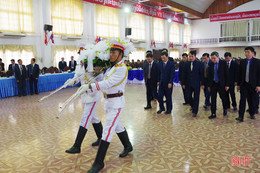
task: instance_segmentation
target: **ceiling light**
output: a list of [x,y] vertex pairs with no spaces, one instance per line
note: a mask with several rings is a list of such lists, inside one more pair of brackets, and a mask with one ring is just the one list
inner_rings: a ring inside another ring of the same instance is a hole
[[170,23],[173,21],[169,18],[167,21]]
[[129,13],[130,11],[131,10],[127,7],[125,7],[124,10],[125,13]]

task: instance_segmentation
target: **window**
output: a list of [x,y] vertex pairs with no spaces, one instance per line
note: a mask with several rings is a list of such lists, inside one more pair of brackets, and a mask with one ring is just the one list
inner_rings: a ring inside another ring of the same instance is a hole
[[260,20],[252,20],[253,22],[253,28],[252,35],[256,36],[260,36]]
[[81,36],[83,32],[83,2],[76,0],[51,0],[51,10],[52,16],[53,32],[58,35],[64,35]]
[[17,63],[18,59],[20,59],[22,60],[24,65],[27,65],[31,63],[31,58],[35,58],[36,52],[35,47],[31,45],[0,45],[0,56],[5,64],[5,71],[9,70],[8,69],[9,64],[11,64],[10,60],[13,59],[15,59],[15,62]]
[[136,62],[137,60],[141,60],[139,61],[144,60],[145,60],[145,53],[146,53],[145,49],[141,48],[136,48],[136,50],[129,55],[129,59],[130,61],[134,60]]
[[174,59],[176,59],[180,58],[180,51],[177,49],[170,49],[170,55],[168,55]]
[[180,28],[178,23],[173,22],[170,24],[169,35],[169,41],[175,43],[175,44],[179,44],[180,42]]
[[131,38],[135,40],[145,40],[145,15],[143,15],[135,13],[131,13],[128,18],[128,27],[132,28],[132,33]]
[[189,25],[184,25],[183,41],[184,43],[189,44],[191,43],[191,26]]
[[221,24],[221,36],[224,37],[233,37],[248,36],[248,33],[249,29],[248,31],[249,22],[247,21],[234,21],[230,22],[225,22]]
[[31,0],[1,0],[0,3],[0,31],[5,32],[26,33],[34,33],[33,11],[33,1]]
[[152,18],[152,40],[154,40],[156,42],[165,42],[165,21],[162,19],[156,18]]
[[69,66],[69,61],[71,60],[71,56],[74,56],[74,60],[77,60],[78,58],[78,53],[77,55],[78,50],[76,46],[72,46],[66,45],[67,46],[59,45],[57,46],[52,46],[52,56],[53,54],[52,58],[53,66],[58,67],[58,64],[60,60],[61,62],[61,58],[64,57],[64,61],[68,62],[67,63],[67,66]]
[[96,5],[96,32],[97,36],[108,38],[118,38],[120,37],[119,28],[119,10],[114,8],[107,7],[99,5]]

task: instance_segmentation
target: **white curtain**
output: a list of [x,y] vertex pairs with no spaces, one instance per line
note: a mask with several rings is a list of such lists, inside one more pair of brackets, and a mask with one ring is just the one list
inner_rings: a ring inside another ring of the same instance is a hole
[[236,21],[226,22],[222,23],[222,37],[235,37],[248,36],[248,23],[250,23],[246,20],[247,21]]
[[183,42],[187,44],[190,44],[191,42],[191,26],[189,25],[184,25],[183,38]]
[[178,49],[170,49],[170,51],[169,52],[171,53],[168,55],[174,59],[176,59],[180,58],[180,50]]
[[153,17],[152,20],[152,40],[155,40],[153,41],[161,43],[165,42],[165,20]]
[[136,62],[137,60],[141,60],[139,61],[144,60],[145,60],[145,54],[146,52],[144,48],[136,48],[136,50],[129,55],[129,59],[130,61],[134,60]]
[[51,13],[52,17],[53,31],[55,35],[64,35],[81,36],[83,33],[83,2],[76,0],[51,0]]
[[71,45],[53,45],[52,48],[52,63],[54,67],[58,67],[58,64],[60,60],[61,62],[61,58],[64,57],[64,59],[67,63],[67,66],[69,66],[69,61],[71,60],[71,56],[74,56],[74,60],[77,60],[79,55],[77,53],[78,51],[77,46]]
[[175,43],[175,44],[179,44],[180,42],[180,25],[177,23],[173,22],[170,24],[169,33],[169,41]]
[[138,40],[145,40],[145,34],[146,36],[145,31],[146,31],[145,22],[145,17],[146,19],[145,15],[135,13],[131,13],[128,17],[128,24],[127,26],[131,28],[132,28],[132,30],[131,39]]
[[33,11],[33,0],[0,0],[0,31],[4,32],[27,33],[34,33]]
[[119,10],[114,8],[102,6],[100,5],[96,5],[96,35],[103,38],[118,38],[120,37],[119,22]]
[[260,20],[259,19],[257,20],[253,20],[253,28],[252,35],[256,36],[260,36]]

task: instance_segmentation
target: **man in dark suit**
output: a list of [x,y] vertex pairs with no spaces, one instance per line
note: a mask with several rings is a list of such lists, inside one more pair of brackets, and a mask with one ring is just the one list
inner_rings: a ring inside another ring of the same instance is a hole
[[232,102],[233,110],[237,110],[237,106],[235,94],[235,87],[237,84],[238,73],[239,67],[236,61],[232,60],[232,56],[230,52],[226,52],[224,55],[226,63],[227,61],[229,75],[230,83],[229,89],[226,93],[227,104],[227,108],[230,108],[230,103],[229,94],[231,97]]
[[175,69],[174,62],[168,60],[168,54],[166,50],[162,51],[161,56],[162,61],[159,64],[159,86],[158,101],[160,106],[160,110],[156,112],[159,114],[163,112],[161,111],[165,111],[164,103],[163,98],[165,95],[166,99],[166,105],[167,109],[165,113],[166,114],[171,114],[172,108],[172,92],[173,82],[175,71]]
[[75,71],[75,70],[77,63],[74,59],[73,55],[72,57],[71,55],[71,61],[69,61],[69,67],[71,71]]
[[18,92],[19,97],[23,95],[24,96],[26,96],[26,86],[27,72],[25,66],[21,63],[23,63],[21,59],[18,60],[18,65],[15,65],[15,77],[17,82]]
[[252,47],[246,47],[245,49],[245,53],[246,59],[241,60],[240,65],[239,72],[239,76],[238,80],[237,89],[240,90],[240,94],[239,113],[239,117],[235,119],[239,121],[239,122],[243,122],[246,104],[246,98],[248,101],[249,111],[250,117],[251,119],[255,119],[256,103],[256,96],[260,91],[260,60],[257,59],[253,57],[254,55],[254,48]]
[[223,109],[223,115],[226,116],[227,116],[227,105],[226,92],[229,88],[229,76],[227,63],[224,61],[219,59],[219,55],[218,52],[212,52],[211,55],[211,59],[213,63],[209,68],[209,89],[211,93],[211,115],[207,118],[211,119],[216,118],[216,104],[217,94],[218,92],[222,101]]
[[[183,74],[183,88],[185,89],[187,98],[187,102],[190,104],[192,111],[193,117],[196,117],[198,112],[199,102],[200,91],[200,87],[202,83],[203,77],[203,65],[200,61],[196,61],[196,51],[190,51],[189,56],[190,61],[185,64],[185,68]],[[194,97],[191,96],[193,95]]]
[[[188,60],[188,55],[187,53],[183,53],[182,56],[182,60],[179,64],[179,75],[178,73],[179,77],[179,82],[181,86],[183,86],[183,73],[185,66],[185,65]],[[186,91],[185,92],[186,88],[185,90],[183,87],[182,88],[184,99],[185,103],[184,101],[183,105],[187,105],[189,104],[187,100]]]
[[64,61],[64,57],[60,58],[63,60],[59,62],[59,69],[62,73],[64,69],[67,65],[66,61]]
[[14,59],[11,59],[11,64],[9,64],[8,71],[12,71],[14,76],[15,76],[15,66],[18,64],[16,64]]
[[209,77],[208,70],[210,65],[212,65],[212,61],[211,61],[208,53],[205,53],[202,55],[204,63],[203,79],[204,90],[205,100],[204,109],[209,109],[207,108],[211,105],[210,100],[211,94],[208,88],[209,82],[208,82],[209,80],[208,75]]
[[151,53],[147,53],[146,56],[146,63],[144,63],[143,68],[144,79],[145,81],[146,87],[147,105],[144,109],[151,109],[151,100],[153,99],[154,95],[153,95],[155,90],[157,89],[157,84],[159,81],[159,70],[158,63],[157,63],[153,60],[153,56]]
[[1,57],[0,60],[0,64],[2,71],[5,71],[4,62],[3,64]]
[[35,63],[35,58],[33,58],[31,59],[31,63],[32,64],[28,65],[28,74],[30,85],[30,94],[32,95],[34,94],[33,87],[33,83],[34,85],[35,94],[38,94],[38,80],[40,72],[39,65]]

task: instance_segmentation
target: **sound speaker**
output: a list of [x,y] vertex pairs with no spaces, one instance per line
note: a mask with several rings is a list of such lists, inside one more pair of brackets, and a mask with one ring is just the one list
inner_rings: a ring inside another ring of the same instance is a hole
[[131,28],[125,28],[125,36],[131,35]]
[[53,26],[51,25],[49,25],[45,24],[44,27],[44,31],[52,31]]

